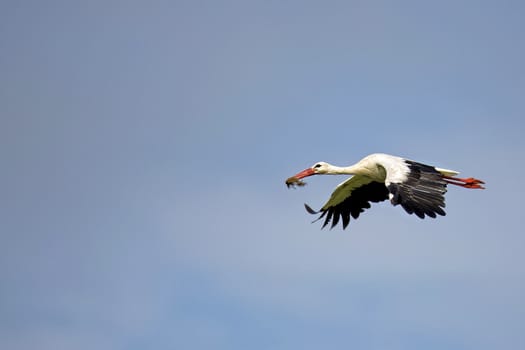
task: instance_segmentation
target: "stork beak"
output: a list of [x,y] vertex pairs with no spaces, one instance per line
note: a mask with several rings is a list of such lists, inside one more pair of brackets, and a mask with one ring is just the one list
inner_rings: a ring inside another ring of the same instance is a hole
[[308,168],[289,178],[285,182],[288,188],[291,187],[300,186],[304,186],[306,183],[300,180],[301,179],[305,177],[310,176],[315,174],[314,170],[312,168]]
[[300,172],[293,176],[295,177],[293,178],[300,179],[310,176],[315,175],[315,173],[313,169],[312,168],[308,168]]

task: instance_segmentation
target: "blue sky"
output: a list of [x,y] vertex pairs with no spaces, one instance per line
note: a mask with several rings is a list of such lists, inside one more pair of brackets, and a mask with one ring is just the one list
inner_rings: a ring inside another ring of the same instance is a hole
[[[4,1],[0,6],[0,143],[0,193],[0,347],[4,349],[382,349],[517,349],[525,347],[525,273],[521,175],[524,170],[525,21],[525,5],[519,1],[109,1]],[[341,177],[314,177],[305,188],[287,190],[284,179],[320,160],[346,166],[375,151],[395,154],[485,179],[487,191],[449,188],[446,218],[420,220],[387,203],[377,204],[345,230],[322,230],[303,209],[304,201],[318,209]]]

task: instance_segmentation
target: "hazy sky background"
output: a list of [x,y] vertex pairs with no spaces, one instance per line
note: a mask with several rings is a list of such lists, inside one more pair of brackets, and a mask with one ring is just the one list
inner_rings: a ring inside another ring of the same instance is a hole
[[[6,1],[0,3],[0,348],[14,350],[43,349],[401,349],[525,349],[525,270],[522,191],[525,143],[525,2],[515,1]],[[304,201],[319,209],[341,177],[313,177],[304,188],[288,191],[283,180],[320,160],[346,166],[375,151],[396,154],[486,180],[487,191],[449,188],[446,217],[423,220],[381,202],[343,230],[322,230],[303,209]]]

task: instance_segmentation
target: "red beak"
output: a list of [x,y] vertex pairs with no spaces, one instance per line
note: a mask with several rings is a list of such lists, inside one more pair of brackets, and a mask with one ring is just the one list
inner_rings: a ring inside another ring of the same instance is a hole
[[315,173],[313,169],[312,168],[308,168],[298,173],[294,176],[295,178],[300,179],[310,176],[315,175]]

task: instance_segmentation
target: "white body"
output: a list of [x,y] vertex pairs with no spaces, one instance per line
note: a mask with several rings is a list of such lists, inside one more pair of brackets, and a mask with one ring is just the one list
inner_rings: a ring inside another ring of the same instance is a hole
[[[324,174],[331,174],[335,175],[339,174],[356,175],[361,175],[372,178],[374,181],[384,182],[387,186],[391,183],[397,183],[405,181],[410,170],[406,163],[404,158],[381,153],[375,153],[367,156],[354,165],[343,167],[334,166],[330,164],[322,162],[317,164],[322,164],[324,169],[318,172]],[[434,168],[445,176],[453,176],[459,174],[457,171],[439,168]]]

